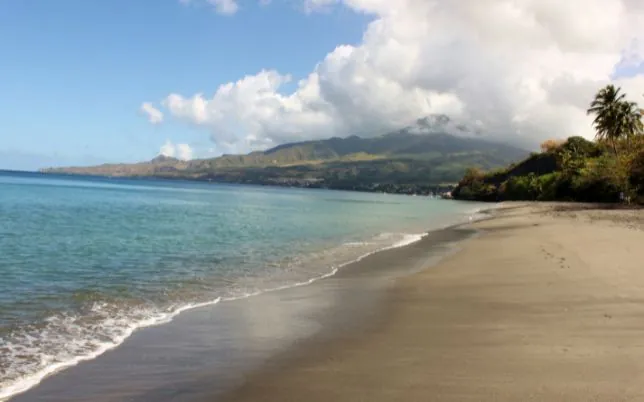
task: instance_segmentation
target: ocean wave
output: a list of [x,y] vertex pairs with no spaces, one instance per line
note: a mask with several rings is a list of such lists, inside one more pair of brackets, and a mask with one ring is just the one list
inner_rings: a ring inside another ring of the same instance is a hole
[[175,316],[186,310],[218,303],[222,299],[218,298],[209,302],[190,304],[166,311],[142,308],[124,311],[100,302],[94,303],[91,308],[92,316],[65,314],[54,315],[47,318],[44,325],[12,332],[12,341],[3,340],[0,350],[6,359],[0,366],[6,377],[0,387],[0,401],[4,401],[37,385],[46,377],[84,361],[91,360],[120,345],[138,329],[170,322]]
[[372,243],[366,242],[347,242],[343,244],[343,246],[350,247],[361,247],[370,245]]
[[[94,359],[106,352],[119,346],[137,330],[169,322],[182,312],[219,303],[251,297],[264,293],[277,291],[311,284],[319,280],[331,277],[344,267],[381,251],[406,246],[421,240],[426,234],[382,233],[369,241],[344,243],[339,250],[361,248],[365,247],[367,251],[349,260],[327,266],[329,270],[325,273],[319,273],[309,278],[272,287],[241,292],[230,296],[220,296],[204,302],[186,303],[176,303],[162,308],[152,305],[121,307],[108,303],[96,301],[91,305],[89,314],[60,314],[49,316],[42,324],[20,328],[0,337],[0,370],[4,378],[0,378],[0,401],[5,401],[36,386],[44,379],[49,376],[85,361]],[[334,249],[326,251],[332,253],[338,251]]]

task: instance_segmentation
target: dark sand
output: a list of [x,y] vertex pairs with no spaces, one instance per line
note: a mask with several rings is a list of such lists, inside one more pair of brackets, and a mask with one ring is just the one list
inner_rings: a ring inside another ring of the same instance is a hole
[[473,225],[483,231],[482,235],[466,242],[462,251],[417,274],[400,279],[387,295],[385,307],[379,310],[379,318],[363,331],[349,331],[336,327],[324,337],[316,337],[270,361],[244,381],[243,385],[222,398],[213,396],[206,400],[231,402],[428,401],[644,401],[644,236],[642,211],[580,210],[574,206],[544,205],[509,205],[498,213],[499,217]]

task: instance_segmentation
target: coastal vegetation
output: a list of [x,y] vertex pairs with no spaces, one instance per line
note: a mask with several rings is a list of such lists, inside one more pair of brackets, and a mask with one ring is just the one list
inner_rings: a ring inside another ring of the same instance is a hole
[[627,101],[624,92],[612,85],[608,85],[597,93],[588,110],[588,114],[594,116],[593,125],[597,133],[593,142],[575,135],[565,140],[548,140],[541,144],[541,152],[533,153],[521,162],[499,169],[485,171],[470,167],[452,193],[452,198],[464,200],[489,201],[518,200],[559,201],[644,203],[644,135],[643,112],[636,103]]

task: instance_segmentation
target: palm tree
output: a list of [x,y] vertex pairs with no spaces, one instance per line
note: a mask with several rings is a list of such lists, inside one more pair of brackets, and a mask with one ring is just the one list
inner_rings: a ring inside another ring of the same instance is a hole
[[626,138],[630,139],[632,136],[644,133],[644,124],[642,120],[643,113],[636,103],[625,100],[625,94],[620,93],[621,88],[616,88],[612,85],[608,85],[597,93],[587,113],[596,115],[593,124],[597,132],[596,138],[601,141],[609,141],[611,144],[616,155],[617,151],[616,141],[622,138]]
[[593,124],[596,130],[596,139],[603,141],[609,141],[612,145],[616,155],[617,151],[615,141],[624,135],[623,131],[628,125],[624,117],[627,108],[623,106],[624,102],[625,94],[620,93],[621,88],[617,88],[613,85],[608,85],[597,93],[587,112],[589,114],[594,114],[595,118]]
[[633,102],[622,101],[619,106],[618,122],[620,130],[625,137],[628,138],[642,133],[644,128],[644,124],[642,121],[642,113],[637,104]]

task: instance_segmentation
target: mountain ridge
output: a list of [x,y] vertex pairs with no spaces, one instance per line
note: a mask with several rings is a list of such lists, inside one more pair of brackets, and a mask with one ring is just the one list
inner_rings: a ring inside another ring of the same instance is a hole
[[[470,136],[459,136],[449,133],[448,125],[454,125],[449,118],[436,118],[430,124],[421,119],[416,125],[375,137],[362,138],[357,136],[339,137],[282,144],[267,150],[237,155],[224,155],[214,158],[184,161],[171,157],[160,155],[149,161],[132,164],[108,164],[86,167],[71,167],[42,169],[44,173],[80,174],[119,177],[156,177],[174,179],[205,180],[218,182],[321,187],[348,189],[369,189],[377,191],[378,186],[422,186],[457,182],[467,167],[476,166],[487,169],[503,166],[527,156],[528,151],[509,145],[475,137],[476,133]],[[470,130],[461,126],[460,131]]]

